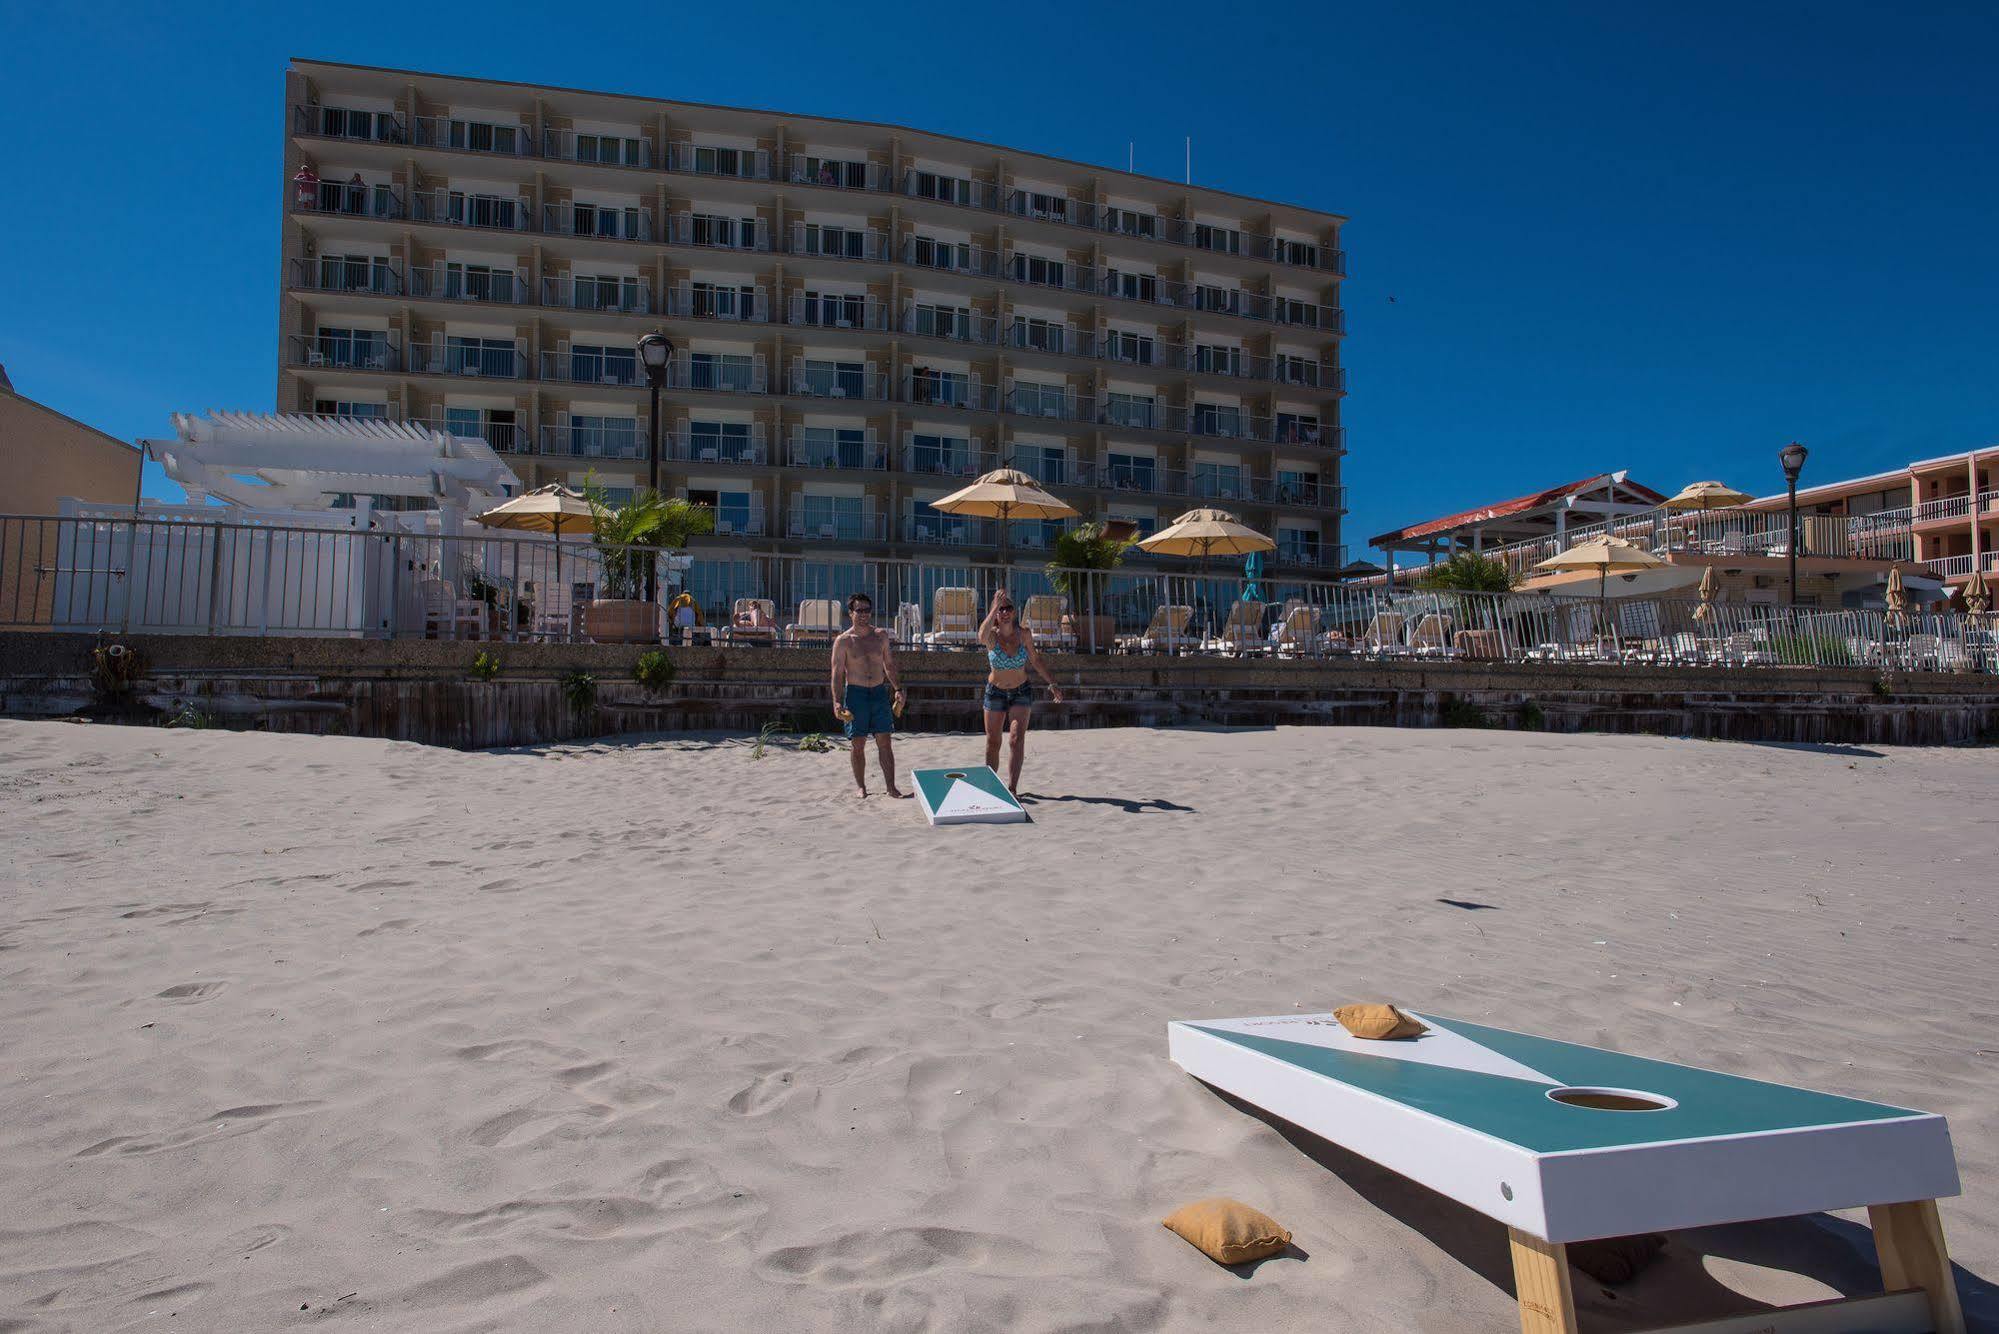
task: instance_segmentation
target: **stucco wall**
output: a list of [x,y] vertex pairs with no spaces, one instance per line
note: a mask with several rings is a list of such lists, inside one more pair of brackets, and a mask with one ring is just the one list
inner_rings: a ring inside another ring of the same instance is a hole
[[[110,503],[132,502],[138,477],[138,449],[6,389],[0,387],[0,477],[6,484],[0,514],[54,516],[65,496]],[[34,568],[54,563],[56,525],[0,521],[0,623],[47,621],[53,580],[33,578]],[[42,605],[35,605],[38,587]]]

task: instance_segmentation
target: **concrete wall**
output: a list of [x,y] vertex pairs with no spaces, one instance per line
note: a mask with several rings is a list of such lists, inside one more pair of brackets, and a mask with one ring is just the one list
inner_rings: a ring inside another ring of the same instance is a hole
[[[833,730],[824,652],[781,649],[670,649],[678,678],[663,693],[651,696],[630,679],[639,649],[613,646],[481,645],[444,641],[367,641],[129,636],[144,666],[129,692],[109,695],[91,681],[92,635],[0,633],[0,712],[29,716],[88,716],[156,723],[187,704],[227,726],[283,731],[368,735],[463,747],[513,745],[590,735],[694,729],[753,730],[776,718],[800,730]],[[1668,669],[1542,665],[1236,661],[1051,655],[1051,665],[1075,704],[1037,707],[1036,726],[1347,724],[1433,726],[1482,717],[1488,726],[1684,735],[1763,741],[1947,744],[1989,739],[1999,732],[1999,677],[1924,673],[1889,676],[1863,671]],[[911,703],[903,723],[912,730],[970,731],[981,725],[975,698],[985,670],[980,654],[907,654],[900,660]],[[581,715],[567,704],[561,678],[579,670],[596,677],[597,707]],[[468,666],[483,648],[493,648],[503,667],[493,682],[471,680]]]
[[[95,501],[131,503],[138,480],[138,449],[0,386],[0,478],[6,483],[0,513],[23,515],[59,514],[61,498],[72,497]],[[47,624],[53,581],[34,579],[33,568],[54,563],[57,525],[14,522],[0,525],[0,623],[35,621]]]

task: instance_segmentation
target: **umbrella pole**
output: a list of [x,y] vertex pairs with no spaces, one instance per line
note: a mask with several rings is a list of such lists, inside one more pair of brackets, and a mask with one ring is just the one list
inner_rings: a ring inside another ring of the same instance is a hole
[[[553,593],[560,588],[561,576],[561,552],[560,541],[563,515],[558,511],[554,517],[554,576],[555,588],[550,590],[549,604],[553,607]],[[541,615],[537,612],[537,619]]]
[[[1609,619],[1607,613],[1607,581],[1608,563],[1600,567],[1600,585],[1599,636],[1601,636],[1603,628],[1609,626]],[[1612,653],[1616,652],[1616,642],[1614,634],[1612,640]]]

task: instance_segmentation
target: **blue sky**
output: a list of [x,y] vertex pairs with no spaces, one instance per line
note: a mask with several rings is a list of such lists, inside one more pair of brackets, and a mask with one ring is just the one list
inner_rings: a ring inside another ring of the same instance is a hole
[[0,358],[21,391],[123,437],[165,433],[169,411],[272,407],[283,65],[293,55],[897,122],[1118,167],[1135,139],[1138,169],[1177,178],[1191,133],[1197,183],[1348,214],[1349,546],[1392,526],[1615,467],[1667,489],[1711,475],[1757,493],[1782,488],[1775,451],[1795,437],[1813,449],[1806,479],[1828,480],[1999,440],[1999,6],[1691,3],[1673,6],[1299,5],[691,6],[438,5],[344,12],[287,6],[57,6],[0,0],[0,88],[9,206],[0,210]]

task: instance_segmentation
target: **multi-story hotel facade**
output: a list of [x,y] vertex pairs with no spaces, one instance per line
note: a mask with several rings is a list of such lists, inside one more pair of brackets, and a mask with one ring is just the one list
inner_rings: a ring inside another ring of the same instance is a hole
[[[491,441],[529,484],[594,480],[615,494],[648,484],[649,385],[633,349],[655,327],[675,346],[662,403],[660,490],[714,506],[718,528],[702,555],[771,553],[837,560],[889,556],[975,561],[998,555],[995,525],[938,514],[927,505],[988,468],[1010,464],[1036,476],[1088,518],[1128,519],[1150,532],[1194,505],[1221,504],[1278,541],[1270,573],[1331,578],[1343,564],[1341,217],[898,127],[298,60],[287,70],[278,409],[417,420]],[[1021,562],[1042,563],[1058,525],[1012,524],[1007,544]]]

